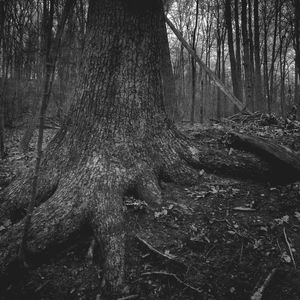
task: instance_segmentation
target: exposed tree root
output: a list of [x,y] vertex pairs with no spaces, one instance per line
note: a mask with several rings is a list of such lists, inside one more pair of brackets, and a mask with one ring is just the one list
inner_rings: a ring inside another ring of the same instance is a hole
[[[107,280],[115,287],[121,286],[124,276],[124,256],[125,234],[123,220],[123,196],[130,191],[142,200],[152,205],[160,204],[162,200],[159,179],[170,180],[178,183],[193,184],[198,178],[198,173],[187,164],[193,153],[186,146],[187,140],[182,139],[170,129],[149,141],[118,143],[114,145],[107,145],[97,152],[88,150],[81,152],[79,156],[71,155],[72,166],[70,160],[60,160],[62,165],[53,171],[49,170],[54,164],[47,151],[42,166],[42,178],[39,183],[39,193],[28,236],[28,250],[31,254],[45,251],[50,247],[64,242],[86,225],[91,227],[100,247],[101,256],[104,257],[104,272]],[[2,219],[11,218],[15,223],[0,238],[0,272],[4,274],[17,257],[18,249],[22,236],[23,222],[21,213],[16,217],[17,212],[25,211],[29,200],[31,176],[31,172],[18,179],[2,193],[1,214]],[[64,152],[69,155],[71,150],[67,142],[62,144],[62,149],[56,149],[60,153]],[[48,151],[53,150],[53,144],[49,144]],[[107,149],[113,149],[107,154]]]
[[[36,200],[36,206],[29,231],[28,250],[31,254],[45,251],[51,246],[65,242],[85,225],[90,227],[97,242],[100,257],[104,258],[104,270],[105,278],[111,283],[114,288],[121,286],[124,276],[124,268],[125,236],[123,214],[123,196],[130,193],[152,205],[158,205],[162,202],[159,180],[164,180],[186,185],[196,183],[199,178],[198,172],[194,168],[204,168],[208,171],[221,172],[227,171],[229,175],[237,173],[256,176],[260,172],[263,177],[269,171],[268,166],[260,162],[262,167],[258,168],[257,161],[251,162],[243,158],[242,162],[230,161],[231,157],[228,153],[215,150],[198,149],[196,144],[173,128],[168,125],[166,129],[146,140],[125,141],[117,143],[114,141],[99,148],[83,149],[79,146],[74,148],[67,137],[60,146],[55,146],[58,136],[48,146],[42,166],[42,175],[39,188],[39,196]],[[16,258],[22,233],[23,223],[21,212],[26,210],[30,193],[31,172],[18,179],[2,193],[0,216],[2,220],[10,217],[15,224],[0,236],[0,271],[3,275]],[[51,158],[51,154],[55,149],[56,155]]]

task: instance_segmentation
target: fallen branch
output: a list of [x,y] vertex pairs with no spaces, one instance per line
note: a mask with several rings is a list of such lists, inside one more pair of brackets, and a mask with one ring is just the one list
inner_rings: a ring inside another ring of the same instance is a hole
[[235,211],[244,212],[253,212],[257,210],[249,207],[235,207],[231,210]]
[[162,271],[158,271],[156,272],[147,272],[142,274],[142,276],[158,276],[167,277],[175,281],[181,285],[182,286],[190,290],[191,291],[196,293],[202,297],[203,297],[203,290],[200,290],[190,285],[183,282],[176,274],[164,272]]
[[245,111],[250,114],[252,114],[251,113],[240,100],[236,98],[233,94],[222,82],[215,74],[213,71],[212,71],[204,64],[196,53],[184,38],[181,33],[177,30],[173,23],[165,16],[166,22],[171,29],[180,41],[190,54],[200,66],[207,74],[218,88],[222,91],[235,106],[241,111]]
[[152,246],[147,242],[138,236],[136,235],[135,237],[138,242],[158,258],[163,259],[172,263],[178,266],[179,266],[185,270],[187,270],[187,266],[183,263],[179,261],[171,256],[167,254],[165,254],[159,251]]
[[287,244],[291,258],[295,269],[297,268],[296,265],[293,254],[290,244],[288,240],[288,238],[286,232],[285,227],[283,227],[283,232],[286,244]]
[[140,296],[136,294],[135,295],[131,295],[119,298],[116,300],[129,300],[136,299]]
[[263,293],[266,288],[270,282],[275,273],[277,269],[275,268],[274,268],[267,277],[264,282],[262,286],[258,288],[255,292],[251,297],[250,299],[253,300],[261,300],[263,295]]

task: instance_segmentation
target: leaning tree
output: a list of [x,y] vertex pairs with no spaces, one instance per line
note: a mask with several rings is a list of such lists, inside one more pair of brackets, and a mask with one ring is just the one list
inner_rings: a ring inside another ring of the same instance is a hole
[[[196,179],[198,173],[189,166],[196,163],[197,150],[185,137],[180,134],[166,117],[164,109],[159,56],[161,35],[166,35],[162,0],[90,0],[89,7],[85,47],[82,57],[81,74],[74,96],[74,103],[63,125],[44,152],[38,184],[38,194],[28,234],[27,249],[29,257],[72,239],[81,228],[88,225],[101,246],[101,251],[104,258],[104,271],[106,277],[115,289],[122,284],[124,269],[124,245],[125,233],[123,223],[122,201],[123,195],[129,192],[135,193],[138,197],[154,204],[162,200],[158,181],[162,179],[185,183]],[[0,236],[0,272],[5,274],[15,260],[22,237],[26,208],[30,200],[31,184],[34,171],[29,171],[5,189],[1,196],[0,218],[4,220],[9,217],[14,224]]]

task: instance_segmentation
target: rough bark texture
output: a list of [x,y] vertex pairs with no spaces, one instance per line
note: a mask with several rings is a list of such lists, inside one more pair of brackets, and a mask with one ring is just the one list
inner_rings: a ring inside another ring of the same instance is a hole
[[240,1],[236,0],[234,2],[234,9],[235,27],[236,47],[236,70],[238,86],[239,90],[238,92],[240,96],[240,100],[242,101],[244,97],[243,94],[243,89],[244,91],[243,84],[241,66],[241,46],[240,38],[239,9],[239,2]]
[[[81,77],[76,89],[74,103],[62,127],[46,149],[41,164],[38,193],[36,204],[28,234],[28,251],[36,253],[45,249],[54,244],[63,242],[79,231],[83,224],[88,224],[93,230],[95,237],[101,245],[106,277],[115,289],[122,284],[124,272],[124,241],[125,235],[123,223],[122,196],[129,191],[133,191],[141,198],[149,202],[161,202],[161,196],[157,179],[163,178],[187,184],[197,179],[197,173],[186,164],[196,164],[198,152],[185,137],[178,133],[172,124],[167,120],[163,108],[163,93],[161,83],[159,59],[159,33],[163,29],[159,20],[163,15],[163,8],[160,0],[148,2],[133,0],[90,0],[85,47],[83,55]],[[24,221],[22,217],[30,198],[31,183],[33,171],[18,179],[1,194],[0,220],[10,216],[15,224],[0,237],[0,273],[5,272],[17,253]]]
[[241,93],[240,85],[240,81],[238,78],[239,75],[237,71],[237,66],[234,48],[233,36],[232,25],[231,3],[231,1],[230,0],[226,0],[225,3],[225,21],[227,29],[228,37],[228,44],[230,61],[231,71],[231,75],[233,87],[234,95],[240,100],[242,100]]
[[254,106],[253,97],[253,86],[251,72],[250,48],[250,44],[248,31],[247,24],[248,24],[247,19],[248,21],[247,14],[247,1],[245,0],[241,0],[242,8],[241,24],[242,30],[243,44],[244,56],[244,60],[245,82],[245,90],[246,104],[248,108],[252,111],[253,111],[253,104]]
[[[5,154],[4,143],[4,87],[5,77],[3,73],[2,76],[0,83],[1,87],[0,96],[0,159],[4,158]],[[2,47],[3,39],[5,15],[5,7],[6,3],[4,1],[0,1],[0,50],[5,47]]]
[[255,65],[255,81],[256,103],[256,109],[260,111],[265,111],[265,106],[262,89],[262,83],[261,68],[260,47],[260,42],[259,21],[259,2],[258,0],[254,0],[254,43]]

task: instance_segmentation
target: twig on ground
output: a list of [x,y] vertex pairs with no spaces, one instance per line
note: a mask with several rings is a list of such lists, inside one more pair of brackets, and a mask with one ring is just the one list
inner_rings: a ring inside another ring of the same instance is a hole
[[277,245],[280,252],[281,254],[282,252],[282,250],[279,243],[278,239],[276,239]]
[[254,239],[253,236],[251,236],[249,232],[245,233],[241,232],[237,230],[236,229],[229,221],[228,219],[225,219],[225,221],[231,230],[235,232],[235,235],[236,233],[239,237],[250,240],[251,241],[255,240]]
[[142,274],[142,276],[158,276],[167,277],[175,281],[186,288],[194,292],[203,297],[203,290],[200,290],[190,285],[183,282],[176,274],[164,272],[162,271],[158,271],[156,272],[147,272]]
[[136,294],[135,295],[131,295],[119,298],[116,300],[127,300],[136,299],[140,296]]
[[239,261],[241,264],[243,253],[244,243],[242,242],[241,250],[240,251]]
[[285,241],[288,247],[291,258],[295,269],[297,268],[296,265],[293,254],[290,243],[289,243],[285,228],[284,226],[283,228],[283,232],[285,239]]
[[138,242],[145,247],[153,254],[160,258],[162,258],[179,266],[185,270],[187,270],[187,266],[183,263],[179,261],[171,256],[167,254],[165,254],[159,251],[152,246],[147,242],[137,235],[135,237]]
[[269,274],[263,283],[261,287],[259,287],[251,297],[250,299],[253,300],[261,300],[263,295],[263,293],[266,288],[270,282],[275,273],[277,269],[275,267]]
[[206,259],[212,251],[217,247],[215,245],[213,246],[209,249],[205,255]]
[[89,264],[92,264],[93,263],[94,253],[96,243],[95,238],[93,238],[89,247],[86,257],[88,261]]
[[50,281],[48,279],[47,281],[43,283],[43,284],[36,288],[34,292],[36,293],[42,290]]

